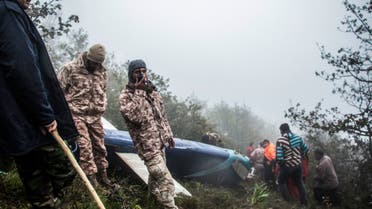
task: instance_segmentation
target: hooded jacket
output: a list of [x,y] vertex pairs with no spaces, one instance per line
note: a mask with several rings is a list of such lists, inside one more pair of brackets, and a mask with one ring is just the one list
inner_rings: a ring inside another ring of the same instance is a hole
[[40,127],[49,124],[54,120],[57,120],[59,134],[66,140],[73,140],[78,134],[71,115],[69,108],[59,84],[48,54],[40,35],[29,17],[15,0],[0,0],[0,155],[19,155],[24,154],[38,147],[49,144],[54,143],[54,140],[50,134],[44,135],[40,132]]
[[120,111],[127,125],[128,129],[137,151],[140,157],[145,160],[151,160],[155,155],[162,154],[166,143],[174,137],[167,119],[166,116],[162,97],[155,89],[150,93],[140,89],[134,89],[129,85],[120,93]]

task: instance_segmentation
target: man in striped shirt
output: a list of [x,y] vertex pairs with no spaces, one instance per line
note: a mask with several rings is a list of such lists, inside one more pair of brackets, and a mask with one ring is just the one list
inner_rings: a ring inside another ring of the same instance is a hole
[[302,157],[308,152],[308,148],[302,139],[302,138],[292,133],[287,123],[285,123],[280,125],[281,137],[277,140],[276,147],[276,160],[280,167],[280,171],[278,177],[279,189],[284,199],[288,200],[290,199],[287,187],[287,182],[290,178],[293,180],[300,193],[300,198],[301,204],[306,205],[306,193],[303,182],[302,177]]

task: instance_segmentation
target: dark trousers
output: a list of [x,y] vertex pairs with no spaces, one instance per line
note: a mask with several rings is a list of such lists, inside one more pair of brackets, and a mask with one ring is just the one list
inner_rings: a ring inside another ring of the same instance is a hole
[[75,176],[75,172],[72,166],[69,162],[62,149],[55,145],[48,145],[34,150],[24,155],[20,156],[14,157],[17,167],[19,175],[23,183],[27,197],[33,206],[33,208],[56,208],[54,197],[61,197],[63,188],[72,183],[72,181]]
[[298,189],[300,193],[300,198],[301,204],[305,205],[307,202],[306,197],[306,193],[303,182],[302,177],[302,166],[300,165],[295,167],[291,167],[281,166],[280,168],[279,177],[278,175],[279,190],[281,194],[285,200],[290,200],[289,191],[288,193],[287,183],[288,179],[292,179],[295,185]]
[[266,183],[274,185],[275,180],[275,176],[273,171],[274,169],[275,161],[268,161],[265,157],[264,162],[264,179]]
[[338,195],[337,188],[333,189],[328,189],[314,188],[313,190],[314,194],[314,198],[319,202],[317,203],[329,203],[333,205],[339,205],[340,203],[340,199]]

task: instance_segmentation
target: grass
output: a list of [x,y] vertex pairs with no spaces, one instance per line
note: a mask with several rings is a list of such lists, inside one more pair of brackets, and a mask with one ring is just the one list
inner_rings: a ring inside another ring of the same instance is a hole
[[[180,183],[192,193],[192,197],[181,196],[176,198],[176,204],[183,209],[280,209],[296,209],[301,208],[297,202],[286,202],[282,200],[277,191],[270,189],[263,183],[259,181],[244,182],[238,187],[231,188],[213,185],[206,185],[199,182],[191,181],[180,181]],[[110,178],[121,185],[119,191],[112,193],[101,186],[97,188],[97,192],[107,209],[161,209],[161,207],[152,196],[148,195],[147,187],[138,180],[120,171],[110,169]],[[25,195],[23,187],[15,168],[11,168],[9,172],[5,174],[0,174],[0,209],[28,209],[30,206],[25,199]],[[66,189],[66,195],[64,199],[64,205],[63,209],[97,209],[96,205],[92,200],[81,180],[77,177],[71,186]],[[309,206],[302,208],[319,209],[323,207],[316,206],[309,197]]]

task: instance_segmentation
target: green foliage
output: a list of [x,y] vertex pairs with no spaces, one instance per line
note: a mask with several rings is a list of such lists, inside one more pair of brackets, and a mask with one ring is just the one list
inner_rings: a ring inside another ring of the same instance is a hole
[[180,206],[189,209],[194,209],[198,208],[207,209],[241,209],[248,207],[248,203],[244,200],[247,195],[243,187],[239,187],[234,189],[232,188],[226,188],[218,186],[206,185],[196,182],[185,182],[184,185],[193,195],[191,198],[182,199]]
[[77,30],[73,30],[64,36],[55,37],[54,39],[46,39],[46,45],[53,64],[57,72],[64,64],[65,64],[71,61],[75,58],[81,53],[87,49],[88,45],[88,36],[86,32],[81,28]]
[[61,0],[36,0],[31,3],[28,12],[32,20],[35,24],[41,33],[41,36],[45,39],[53,39],[58,36],[61,36],[65,34],[69,33],[73,23],[78,23],[80,18],[76,15],[70,15],[65,21],[62,17],[62,9]]
[[324,109],[320,101],[314,110],[308,111],[302,109],[299,103],[287,110],[285,116],[291,119],[293,123],[298,124],[300,128],[307,131],[320,130],[327,131],[329,134],[342,133],[346,134],[357,143],[362,144],[370,148],[365,154],[365,158],[372,158],[372,68],[371,64],[372,36],[372,31],[369,24],[371,19],[372,7],[369,1],[365,0],[354,4],[347,0],[345,0],[344,4],[348,14],[341,23],[343,32],[352,34],[359,43],[359,46],[352,48],[343,47],[338,50],[337,55],[326,51],[324,46],[320,46],[321,58],[326,61],[332,68],[315,73],[317,76],[333,84],[334,88],[331,93],[339,95],[349,107],[353,109],[352,113],[342,113],[337,106],[328,109]]
[[205,106],[201,101],[195,98],[190,97],[183,101],[181,101],[168,90],[169,84],[169,79],[165,79],[163,76],[155,74],[152,70],[148,70],[149,78],[154,84],[162,95],[163,98],[168,120],[172,128],[175,137],[190,139],[199,141],[203,135],[207,132],[212,130],[212,127],[202,113]]
[[[44,39],[53,63],[57,70],[64,64],[71,61],[80,53],[86,50],[88,45],[88,34],[82,29],[70,32],[71,23],[79,21],[77,15],[71,15],[67,20],[63,21],[61,17],[62,7],[59,0],[48,0],[44,1],[36,0],[31,6],[29,13],[35,23],[40,30]],[[201,114],[204,107],[202,103],[195,99],[189,98],[184,101],[180,101],[168,90],[169,84],[169,80],[149,69],[148,71],[149,79],[152,81],[164,98],[167,115],[175,136],[178,137],[200,140],[202,135],[212,130],[212,126],[207,122],[206,118]],[[114,54],[109,54],[104,64],[107,69],[108,78],[107,89],[107,108],[104,116],[119,129],[123,130],[127,129],[119,111],[119,96],[121,91],[128,82],[127,73],[127,69],[129,62],[124,63],[120,63],[115,60]],[[56,20],[59,26],[55,28]]]
[[[258,209],[275,209],[290,208],[297,209],[299,208],[296,204],[283,201],[279,196],[278,192],[263,188],[267,187],[262,183],[258,183],[251,181],[244,182],[239,186],[232,188],[228,188],[219,186],[211,185],[207,185],[196,182],[190,181],[192,182],[183,182],[182,184],[192,193],[193,197],[184,197],[181,199],[177,199],[177,204],[183,208],[188,209]],[[261,195],[255,196],[257,197],[261,196],[262,198],[256,204],[252,205],[250,201],[251,201],[254,189],[256,188],[255,185],[259,185],[256,194],[262,191]],[[315,209],[312,204],[307,207]],[[269,197],[262,197],[267,195]]]
[[324,70],[316,73],[316,75],[328,82],[332,83],[334,87],[332,93],[340,96],[348,106],[352,109],[351,113],[344,113],[337,107],[333,107],[328,109],[324,109],[320,101],[313,110],[307,111],[298,103],[288,109],[285,115],[292,122],[308,133],[308,139],[315,146],[322,146],[334,161],[335,168],[339,178],[344,208],[363,208],[367,207],[368,202],[372,202],[372,99],[372,71],[371,62],[372,38],[372,31],[369,24],[371,19],[372,7],[370,1],[365,0],[352,3],[350,0],[343,1],[347,14],[341,22],[342,26],[341,30],[352,35],[359,43],[358,47],[352,48],[343,47],[339,49],[336,55],[326,51],[324,46],[320,46],[321,58],[326,61],[331,66],[330,69]]
[[[111,176],[111,178],[115,178],[118,183],[122,186],[116,193],[113,193],[103,187],[95,188],[98,195],[107,209],[162,209],[160,207],[153,197],[149,197],[147,187],[134,179],[127,178],[129,176],[124,176],[120,173],[113,170],[110,170],[112,174],[116,175],[115,177]],[[0,208],[22,209],[26,209],[30,208],[30,204],[26,201],[22,183],[14,167],[11,171],[5,175],[0,175]],[[61,205],[62,208],[75,209],[96,209],[97,207],[96,202],[91,197],[86,187],[80,178],[77,176],[73,182],[72,186],[67,187]]]
[[126,126],[120,112],[119,96],[121,91],[126,87],[124,86],[128,83],[127,72],[128,62],[119,65],[115,58],[114,54],[110,54],[106,59],[105,64],[107,71],[108,78],[106,94],[107,94],[107,104],[106,111],[104,117],[112,123],[116,127],[121,130],[127,130]]
[[76,15],[70,15],[66,20],[62,18],[62,9],[61,0],[36,0],[31,3],[30,7],[27,11],[40,33],[45,42],[54,67],[57,71],[64,63],[71,61],[76,55],[87,47],[87,34],[81,29],[70,34],[73,23],[78,23],[80,18]]
[[[164,99],[167,115],[172,128],[173,132],[176,137],[195,139],[199,140],[203,134],[212,130],[202,113],[204,107],[200,101],[189,98],[184,101],[180,101],[168,90],[169,84],[169,79],[166,79],[162,76],[155,73],[150,69],[148,71],[149,78],[154,84],[162,95]],[[112,53],[107,56],[104,64],[107,70],[108,79],[107,88],[107,108],[104,117],[120,130],[127,130],[126,126],[119,110],[119,97],[120,93],[128,82],[127,73],[127,69],[129,62],[121,63],[116,60],[115,56]],[[68,34],[64,37],[54,37],[54,39],[47,40],[47,47],[49,50],[54,66],[58,69],[64,64],[72,60],[80,53],[86,50],[88,43],[88,35],[84,30],[80,29]]]
[[[24,198],[25,194],[24,193],[23,186],[18,174],[15,170],[14,164],[12,164],[11,169],[9,172],[0,175],[0,208],[11,208],[24,209],[29,208],[29,207],[28,203],[23,201],[19,201],[19,197]],[[13,206],[14,207],[9,207],[9,206]]]
[[206,118],[202,114],[202,112],[204,107],[202,103],[198,100],[194,98],[188,98],[184,101],[180,101],[174,96],[168,96],[164,98],[167,113],[169,122],[176,137],[190,139],[200,141],[203,135],[207,132],[212,130],[212,126],[208,122]]
[[[313,148],[318,147],[324,150],[326,154],[331,157],[339,180],[339,186],[338,190],[342,200],[342,208],[348,208],[352,209],[363,208],[368,208],[367,201],[368,203],[368,192],[371,187],[370,181],[367,180],[371,178],[371,161],[366,161],[362,156],[366,149],[363,152],[356,144],[349,140],[336,135],[331,136],[326,133],[317,131],[319,132],[306,135],[307,143]],[[313,179],[317,162],[314,160],[310,160],[309,169],[310,172],[307,181],[309,186],[313,185]],[[315,159],[312,151],[309,156],[309,159]],[[364,191],[366,192],[359,192]]]
[[260,202],[264,201],[265,199],[269,197],[269,190],[265,183],[255,183],[253,191],[249,199],[249,201],[251,205],[255,205]]
[[[196,140],[200,140],[202,135],[211,130],[211,127],[205,118],[202,114],[203,106],[201,102],[195,99],[189,98],[184,101],[180,101],[168,90],[169,84],[169,79],[166,79],[162,76],[155,73],[150,69],[148,69],[148,74],[149,78],[157,88],[164,98],[165,107],[168,119],[175,137],[186,138]],[[122,117],[119,111],[119,97],[121,90],[125,88],[125,86],[128,82],[127,73],[127,69],[129,61],[124,64],[117,64],[112,54],[107,60],[105,64],[108,70],[108,82],[107,93],[108,105],[104,116],[119,129],[123,130],[127,130]]]
[[[287,208],[294,209],[300,208],[293,202],[286,202],[281,199],[276,191],[266,190],[264,184],[252,182],[245,182],[240,186],[232,188],[210,185],[205,185],[201,183],[192,181],[180,182],[192,193],[193,197],[188,197],[182,196],[176,197],[176,203],[180,208],[187,209],[266,209],[270,208],[275,209]],[[96,190],[103,203],[107,209],[160,209],[162,208],[156,201],[154,197],[148,194],[147,186],[135,178],[128,176],[128,172],[126,172],[110,167],[109,172],[111,179],[122,186],[117,192],[113,193],[100,186]],[[14,167],[6,176],[0,176],[0,208],[21,209],[28,209],[30,206],[25,199],[24,192],[21,182]],[[66,194],[62,202],[63,208],[74,209],[93,209],[97,208],[96,204],[91,198],[85,186],[79,177],[76,177],[72,185],[66,188]],[[309,206],[304,208],[320,209],[321,207],[316,206],[310,202]],[[369,207],[361,207],[357,204],[353,206],[344,208],[355,209],[359,208],[362,209]],[[252,206],[252,199],[256,201]]]
[[245,150],[245,147],[251,142],[259,142],[265,139],[272,139],[276,136],[276,132],[274,126],[267,123],[252,113],[249,108],[245,105],[240,106],[236,104],[233,106],[231,106],[226,103],[222,101],[220,103],[208,110],[206,115],[208,119],[211,123],[216,125],[216,129],[226,137],[232,141],[238,149]]

